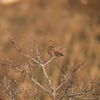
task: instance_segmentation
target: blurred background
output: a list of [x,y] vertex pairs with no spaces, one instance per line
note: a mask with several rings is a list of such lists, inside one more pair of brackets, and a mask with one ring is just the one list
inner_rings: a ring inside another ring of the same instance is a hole
[[[49,41],[47,40],[52,40],[57,48],[58,48],[58,51],[62,46],[62,48],[66,48],[64,51],[64,57],[60,58],[58,58],[58,61],[60,61],[59,65],[63,66],[68,65],[76,58],[79,63],[84,62],[88,63],[88,65],[85,72],[83,73],[87,74],[87,73],[93,77],[96,77],[100,75],[100,0],[0,0],[0,59],[4,59],[9,58],[22,64],[24,64],[24,60],[23,57],[18,54],[11,44],[9,40],[10,38],[14,38],[18,43],[20,47],[21,46],[26,49],[30,50],[32,46],[32,39],[34,39],[38,41],[43,41],[43,42],[42,46],[45,47],[45,51],[46,50],[46,46],[45,44]],[[49,56],[48,55],[46,51],[45,57]]]

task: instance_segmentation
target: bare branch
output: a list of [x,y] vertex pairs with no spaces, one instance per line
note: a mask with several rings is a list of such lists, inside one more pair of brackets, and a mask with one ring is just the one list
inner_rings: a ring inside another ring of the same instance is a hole
[[32,78],[31,79],[32,81],[42,89],[49,94],[51,93],[51,92],[38,83],[36,79]]

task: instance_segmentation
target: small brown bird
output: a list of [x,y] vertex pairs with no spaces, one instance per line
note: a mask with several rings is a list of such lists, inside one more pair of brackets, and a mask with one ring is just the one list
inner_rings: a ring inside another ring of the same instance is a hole
[[52,56],[54,55],[58,57],[63,56],[65,55],[59,51],[61,51],[61,49],[58,51],[56,51],[56,47],[54,46],[52,41],[50,41],[52,40],[48,41],[48,46],[47,50],[49,55]]

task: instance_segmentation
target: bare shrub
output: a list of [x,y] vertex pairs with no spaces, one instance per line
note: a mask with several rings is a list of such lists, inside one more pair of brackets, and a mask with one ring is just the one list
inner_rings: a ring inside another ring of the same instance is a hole
[[[59,75],[59,80],[55,79],[55,77],[53,77],[53,73],[51,76],[49,75],[47,69],[46,71],[46,67],[54,67],[52,66],[48,66],[52,61],[58,57],[60,57],[64,56],[64,54],[54,46],[50,44],[50,41],[47,49],[48,53],[50,56],[50,58],[46,60],[43,59],[40,49],[39,45],[35,42],[34,41],[34,45],[35,51],[34,49],[35,55],[32,55],[27,53],[22,49],[24,48],[20,48],[15,41],[11,39],[11,41],[16,50],[23,56],[25,57],[26,64],[25,66],[21,66],[21,65],[12,61],[8,59],[4,62],[1,62],[1,66],[0,68],[7,68],[8,71],[7,72],[0,81],[0,90],[3,95],[1,95],[3,99],[10,100],[26,100],[24,99],[31,100],[41,100],[40,96],[42,95],[40,94],[49,95],[51,99],[52,100],[99,100],[100,95],[99,90],[100,90],[100,86],[99,79],[92,79],[90,76],[89,80],[79,81],[77,85],[76,81],[77,75],[85,66],[87,66],[84,62],[80,64],[78,64],[75,62],[74,61],[74,65],[67,68],[67,70],[64,70],[64,68],[59,68],[59,66],[57,71]],[[39,74],[34,72],[41,70],[42,74],[41,73],[41,77],[35,76],[35,74]],[[53,83],[53,79],[57,81],[58,81],[58,85],[56,86],[54,82]]]

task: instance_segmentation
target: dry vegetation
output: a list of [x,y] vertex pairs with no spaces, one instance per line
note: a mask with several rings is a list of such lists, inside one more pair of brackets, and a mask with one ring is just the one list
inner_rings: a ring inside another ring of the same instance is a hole
[[[32,89],[32,87],[36,87],[36,90],[38,90],[37,86],[33,86],[33,83],[30,82],[27,84],[27,81],[30,81],[27,77],[24,84],[23,79],[23,75],[26,73],[23,71],[23,67],[27,65],[27,61],[25,61],[24,57],[21,56],[20,53],[16,53],[16,51],[9,40],[12,36],[15,40],[17,40],[20,47],[24,47],[23,48],[27,54],[34,56],[32,51],[33,47],[32,40],[36,40],[39,45],[39,47],[41,47],[44,60],[48,60],[50,56],[47,51],[47,45],[49,40],[52,40],[57,49],[57,53],[60,49],[61,48],[66,48],[61,52],[65,52],[63,57],[58,57],[54,60],[46,67],[47,73],[50,77],[54,74],[53,78],[54,77],[53,81],[56,87],[59,85],[60,78],[61,79],[65,80],[62,74],[64,69],[67,73],[67,69],[66,65],[72,67],[75,60],[76,58],[77,60],[77,66],[85,62],[87,65],[84,69],[77,74],[77,78],[74,79],[76,85],[80,82],[84,83],[84,85],[88,84],[89,86],[93,84],[93,88],[95,83],[99,84],[97,79],[100,75],[100,21],[100,9],[99,5],[100,1],[98,0],[44,0],[23,0],[10,5],[8,5],[0,4],[0,59],[3,60],[7,58],[7,61],[4,62],[3,66],[6,66],[6,67],[0,67],[0,80],[6,84],[12,82],[13,84],[15,80],[9,76],[9,70],[6,65],[13,66],[20,66],[22,72],[14,72],[14,76],[16,80],[20,82],[21,87],[25,88],[27,92],[27,85]],[[34,75],[38,75],[37,79],[38,78],[41,84],[45,85],[45,79],[41,68],[40,68],[34,72]],[[50,97],[43,92],[39,97],[44,100],[46,100]],[[3,88],[2,90],[1,88],[0,96],[4,97],[4,93],[2,93]],[[18,85],[15,81],[16,87],[15,85],[15,90],[19,89]],[[34,64],[35,68],[36,67],[40,65]],[[42,89],[39,89],[38,93],[40,93]],[[58,64],[59,66],[59,71],[57,72],[58,68]],[[9,77],[13,80],[9,81]],[[5,96],[4,100],[8,100]],[[22,96],[23,98],[24,94],[19,95]],[[14,60],[8,60],[8,58]],[[32,60],[28,62],[32,63]],[[43,80],[40,80],[42,76]],[[89,81],[86,84],[85,81]],[[58,72],[59,72],[60,70],[60,76]],[[27,71],[29,71],[30,72],[28,68]],[[94,95],[90,96],[93,97]],[[7,76],[8,75],[8,77],[4,77]],[[72,86],[71,89],[73,89]],[[63,88],[62,91],[64,91]]]
[[[43,54],[42,55],[43,50],[39,49],[41,48],[35,41],[33,44],[33,49],[31,50],[33,54],[33,56],[30,52],[29,54],[24,51],[23,48],[20,48],[15,41],[16,40],[11,39],[11,41],[16,50],[18,51],[20,55],[22,55],[25,59],[26,64],[23,66],[20,65],[16,63],[16,64],[12,61],[8,59],[4,62],[1,62],[1,69],[7,69],[8,72],[3,76],[0,82],[1,91],[2,95],[1,97],[2,99],[13,100],[28,100],[26,99],[33,100],[49,99],[54,100],[93,100],[99,100],[100,94],[99,95],[100,89],[100,83],[99,78],[93,79],[89,76],[87,74],[88,78],[89,79],[86,78],[81,81],[79,76],[78,75],[79,72],[83,72],[81,70],[85,67],[88,65],[85,62],[78,64],[76,58],[74,62],[73,60],[73,65],[71,66],[64,66],[68,69],[63,68],[65,67],[60,67],[58,62],[52,65],[51,62],[60,57],[62,57],[65,55],[61,52],[61,48],[58,52],[57,48],[55,48],[55,46],[51,44],[51,40],[49,41],[47,49],[48,55],[50,56],[49,59],[44,59]],[[50,73],[47,69],[48,66],[51,70],[51,66],[57,72],[55,73],[51,72],[51,76]],[[55,74],[57,74],[58,78],[55,77]],[[55,68],[53,67],[56,67],[56,69]]]

